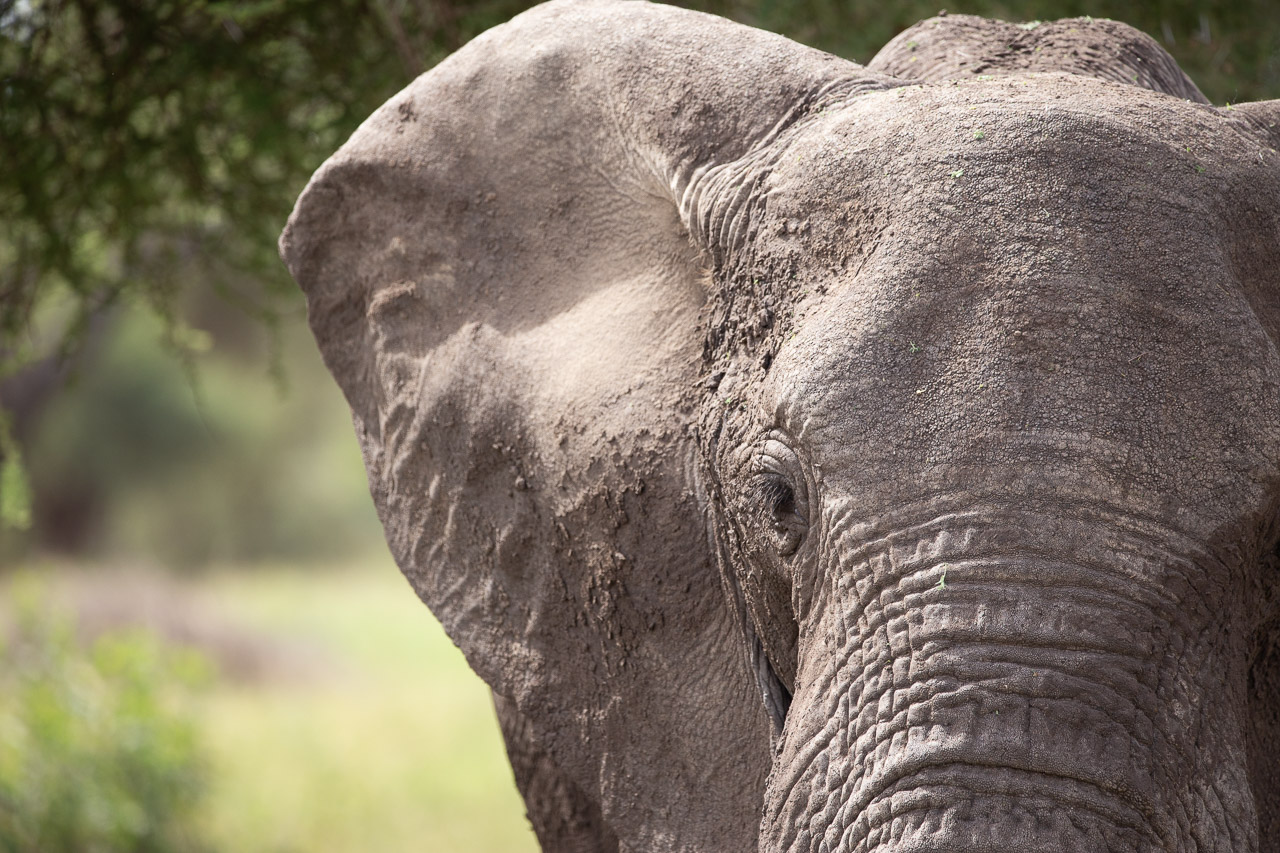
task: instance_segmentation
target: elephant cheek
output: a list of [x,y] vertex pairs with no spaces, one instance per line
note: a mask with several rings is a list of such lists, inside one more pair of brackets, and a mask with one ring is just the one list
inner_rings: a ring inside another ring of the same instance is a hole
[[913,566],[873,560],[827,588],[824,605],[801,639],[798,685],[768,787],[760,850],[832,853],[839,851],[1256,851],[1258,822],[1249,792],[1243,746],[1243,693],[1231,663],[1244,653],[1208,612],[1177,616],[1160,593],[1124,587],[1122,573],[1105,574],[1095,565],[1068,565],[1031,558],[939,559],[934,555]]

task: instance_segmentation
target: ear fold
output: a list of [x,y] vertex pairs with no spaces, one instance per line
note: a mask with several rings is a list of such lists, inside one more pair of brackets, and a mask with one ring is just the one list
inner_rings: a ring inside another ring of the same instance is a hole
[[[720,168],[761,147],[827,87],[864,75],[860,67],[768,34],[696,13],[639,2],[560,2],[556,0],[480,37],[388,102],[318,171],[299,200],[281,241],[282,255],[307,297],[310,322],[325,359],[351,405],[375,501],[398,564],[482,677],[516,706],[535,738],[579,789],[599,796],[604,817],[626,850],[753,850],[768,756],[768,725],[710,554],[690,440],[701,364],[702,257],[715,247],[689,236],[720,233],[739,189]],[[661,834],[663,824],[688,830],[680,839]]]
[[868,64],[868,69],[923,82],[965,78],[972,75],[1062,71],[1142,87],[1200,103],[1209,102],[1174,60],[1153,38],[1127,24],[1105,19],[1077,18],[1029,24],[1016,24],[965,15],[947,15],[921,21],[893,38]]
[[1231,112],[1248,124],[1251,130],[1261,137],[1273,155],[1280,150],[1280,100],[1269,100],[1238,104],[1230,107]]

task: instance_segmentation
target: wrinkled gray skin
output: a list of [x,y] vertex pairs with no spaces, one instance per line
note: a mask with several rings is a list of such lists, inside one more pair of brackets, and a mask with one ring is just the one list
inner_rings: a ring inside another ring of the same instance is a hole
[[1152,40],[1119,23],[1075,20],[1026,29],[954,15],[924,22],[896,39],[866,68],[724,20],[648,3],[554,1],[484,35],[390,100],[315,174],[280,242],[326,360],[351,404],[374,498],[399,565],[493,691],[519,785],[546,851],[1280,851],[1280,655],[1277,626],[1280,483],[1280,133],[1277,101],[1214,109]]

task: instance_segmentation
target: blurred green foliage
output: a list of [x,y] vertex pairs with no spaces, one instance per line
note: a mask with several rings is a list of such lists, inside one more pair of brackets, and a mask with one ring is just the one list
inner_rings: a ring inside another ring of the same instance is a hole
[[0,529],[7,528],[26,530],[31,526],[31,503],[30,486],[26,477],[21,448],[15,438],[8,418],[0,410]]
[[0,220],[7,224],[0,242],[0,344],[21,353],[22,336],[41,300],[64,287],[76,305],[60,342],[78,343],[92,314],[123,297],[144,300],[162,313],[171,312],[175,295],[194,286],[213,288],[267,322],[294,292],[275,254],[275,239],[306,177],[381,101],[465,40],[521,8],[519,3],[483,3],[465,9],[434,0],[54,0],[0,0]]
[[193,689],[204,680],[207,671],[198,657],[163,647],[153,636],[140,632],[103,635],[85,650],[76,641],[68,625],[51,616],[45,599],[27,593],[17,608],[16,629],[0,653],[0,849],[6,853],[173,853],[202,850],[195,821],[207,787],[206,768],[197,729],[189,714]]
[[203,324],[222,332],[223,345],[193,373],[167,354],[165,322],[147,312],[115,310],[90,348],[92,357],[46,405],[27,439],[26,466],[33,482],[34,528],[26,536],[13,532],[1,536],[13,561],[32,550],[156,564],[172,569],[275,558],[332,560],[377,547],[381,538],[341,395],[324,370],[309,334],[297,323],[281,328],[279,343],[290,381],[284,392],[263,368],[267,358],[265,341],[248,337],[235,346],[224,324],[234,322],[234,311],[217,312],[217,304],[189,309]]
[[219,682],[205,703],[205,740],[210,748],[214,780],[201,825],[214,848],[239,853],[363,853],[367,851],[438,851],[442,853],[534,853],[538,848],[508,764],[488,689],[385,557],[352,563],[347,570],[318,571],[314,565],[264,566],[253,572],[215,572],[177,582],[222,604],[241,626],[256,635],[288,639],[294,649],[308,649],[299,672],[277,671],[253,684]]

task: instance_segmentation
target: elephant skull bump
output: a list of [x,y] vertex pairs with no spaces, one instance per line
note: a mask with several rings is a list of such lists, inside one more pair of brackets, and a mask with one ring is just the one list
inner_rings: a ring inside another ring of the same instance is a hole
[[1156,42],[1121,23],[1076,19],[1025,27],[956,15],[927,20],[901,34],[864,67],[716,17],[633,0],[552,0],[481,36],[384,104],[312,178],[281,237],[282,255],[307,297],[310,322],[327,364],[347,397],[386,537],[404,574],[489,686],[533,827],[546,851],[1280,851],[1280,153],[1280,101],[1213,108]]

